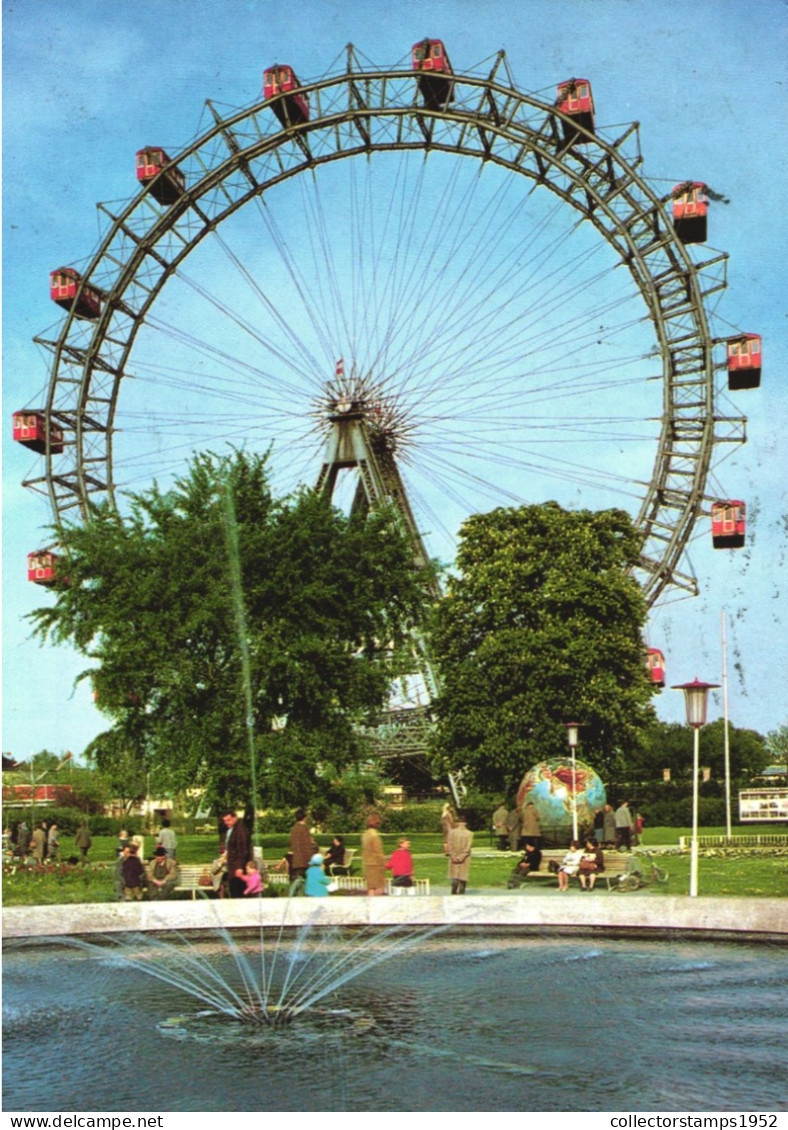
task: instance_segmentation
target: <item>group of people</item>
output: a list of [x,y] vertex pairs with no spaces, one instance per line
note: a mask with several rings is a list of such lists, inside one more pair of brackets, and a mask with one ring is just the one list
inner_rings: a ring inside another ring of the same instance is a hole
[[8,836],[8,846],[13,855],[22,860],[32,856],[37,865],[41,865],[47,859],[53,862],[60,862],[60,836],[57,822],[42,820],[35,824],[31,833],[26,821],[23,819],[9,829]]
[[[583,845],[579,840],[571,841],[569,849],[560,863],[550,864],[551,870],[556,870],[559,890],[566,891],[569,887],[569,880],[576,875],[583,890],[593,890],[597,875],[605,870],[604,856],[601,845],[592,838],[588,838]],[[539,871],[542,860],[542,851],[538,844],[531,840],[526,842],[523,854],[511,873],[507,882],[508,889],[515,889],[523,885],[529,872]]]
[[[530,800],[520,807],[501,804],[494,812],[492,818],[492,832],[497,837],[499,850],[523,851],[528,843],[539,845],[541,841],[540,819],[536,805]],[[623,800],[616,810],[609,803],[595,809],[593,821],[593,842],[604,847],[627,851],[639,842],[644,823],[641,814],[633,815],[629,800]]]
[[[324,897],[334,888],[333,871],[345,865],[346,851],[343,836],[334,836],[330,845],[325,851],[321,850],[310,829],[306,809],[298,809],[289,833],[288,849],[280,861],[272,866],[272,870],[286,871],[290,884],[303,885],[304,894],[310,897]],[[221,854],[212,864],[211,871],[214,887],[221,897],[237,898],[261,895],[265,888],[265,878],[253,856],[250,834],[246,824],[232,809],[222,813],[222,821],[226,830]],[[366,856],[362,837],[362,858],[365,862],[365,875],[372,845],[368,842]],[[384,874],[386,862],[383,858]]]
[[499,849],[513,851],[524,850],[526,843],[539,844],[541,839],[541,828],[539,814],[536,806],[531,800],[519,808],[514,804],[510,809],[503,803],[494,811],[492,818],[492,831],[497,836]]
[[[629,800],[624,800],[615,811],[611,804],[602,805],[594,811],[593,834],[584,841],[573,840],[561,863],[550,862],[549,867],[557,873],[559,891],[568,891],[570,879],[576,876],[583,890],[593,890],[597,877],[605,868],[603,849],[607,848],[628,851],[639,841],[644,822],[640,814],[633,816]],[[522,886],[529,872],[538,871],[542,861],[540,824],[536,806],[531,802],[527,802],[519,809],[502,804],[492,815],[492,828],[501,850],[515,850],[519,847],[524,852],[509,876],[507,886],[512,889]]]
[[362,869],[366,891],[369,896],[383,896],[386,892],[387,871],[391,871],[392,887],[396,895],[415,894],[414,864],[409,840],[405,837],[400,838],[396,849],[387,860],[379,830],[381,822],[380,816],[373,812],[367,817],[365,830],[361,838],[361,851]]
[[144,860],[143,841],[139,835],[131,836],[124,828],[119,832],[114,880],[116,897],[123,901],[141,901],[145,895],[153,901],[169,898],[178,883],[179,873],[176,857],[177,838],[169,820],[165,818],[158,833],[153,855],[146,865]]
[[583,890],[593,890],[597,875],[604,870],[604,856],[601,846],[593,839],[589,837],[584,846],[579,840],[573,840],[568,851],[558,869],[558,889],[566,892],[569,888],[569,882],[572,877],[577,876]]
[[641,814],[633,815],[630,806],[630,801],[625,799],[615,811],[610,803],[598,808],[594,811],[594,839],[597,844],[611,848],[615,847],[620,851],[630,851],[633,845],[639,843],[644,824]]

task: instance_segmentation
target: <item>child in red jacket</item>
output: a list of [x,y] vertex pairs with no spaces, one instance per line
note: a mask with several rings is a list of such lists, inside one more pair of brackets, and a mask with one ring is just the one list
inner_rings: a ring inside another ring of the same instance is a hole
[[415,895],[415,887],[413,877],[413,861],[410,849],[410,842],[407,838],[403,838],[398,841],[398,848],[391,856],[386,865],[387,869],[391,870],[394,890],[395,894],[399,896],[406,890],[409,895]]

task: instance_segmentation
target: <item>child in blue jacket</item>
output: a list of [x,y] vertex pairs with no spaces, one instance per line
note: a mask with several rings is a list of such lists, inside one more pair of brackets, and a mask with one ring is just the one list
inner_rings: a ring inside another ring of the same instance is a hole
[[323,869],[323,855],[316,854],[311,857],[306,871],[304,892],[306,896],[320,897],[328,895],[328,890],[331,880],[325,873]]

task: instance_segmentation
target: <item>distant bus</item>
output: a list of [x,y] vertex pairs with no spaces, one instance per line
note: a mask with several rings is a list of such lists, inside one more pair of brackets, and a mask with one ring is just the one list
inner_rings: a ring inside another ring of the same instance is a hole
[[739,795],[739,819],[741,823],[756,822],[788,822],[788,788],[764,788],[740,790]]

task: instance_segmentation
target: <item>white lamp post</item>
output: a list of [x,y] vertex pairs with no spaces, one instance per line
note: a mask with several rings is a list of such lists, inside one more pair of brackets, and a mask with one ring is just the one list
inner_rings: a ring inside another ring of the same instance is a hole
[[574,842],[578,840],[578,826],[576,792],[576,751],[578,743],[578,732],[582,724],[577,722],[567,722],[565,725],[567,729],[567,737],[570,750],[572,766],[572,816],[573,838]]
[[671,689],[680,689],[684,691],[687,723],[694,730],[693,757],[693,790],[690,889],[690,896],[695,897],[698,893],[698,798],[699,756],[699,731],[706,723],[708,690],[715,689],[720,685],[700,682],[697,677],[693,682],[675,686]]

